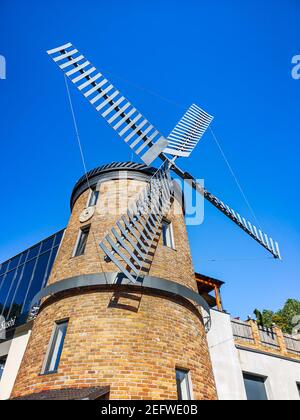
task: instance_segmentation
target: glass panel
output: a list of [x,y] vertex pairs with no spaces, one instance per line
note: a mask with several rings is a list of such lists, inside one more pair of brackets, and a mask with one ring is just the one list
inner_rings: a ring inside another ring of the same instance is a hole
[[1,293],[1,287],[5,277],[4,273],[3,275],[0,276],[0,295]]
[[55,330],[52,338],[52,342],[50,345],[50,349],[47,362],[45,368],[45,373],[49,373],[57,371],[59,364],[62,352],[68,325],[68,321],[64,321],[66,322],[56,323]]
[[45,281],[42,287],[44,287],[51,273],[53,266],[54,263],[57,255],[58,250],[58,246],[57,248],[53,248],[49,263],[48,269],[46,275]]
[[20,259],[20,255],[16,256],[18,257],[14,257],[13,260],[12,258],[9,264],[9,268],[8,266],[9,271],[16,268],[18,265]]
[[97,203],[99,195],[99,191],[93,190],[92,191],[90,196],[89,205],[90,206],[95,206]]
[[62,232],[57,233],[55,238],[54,245],[55,246],[59,246],[61,242],[64,231],[60,231]]
[[28,260],[29,260],[37,256],[39,252],[40,244],[37,245],[29,250]]
[[23,252],[20,259],[19,264],[23,264],[25,262],[28,251],[24,251],[26,252]]
[[10,277],[10,282],[11,286],[7,294],[6,299],[4,306],[3,314],[2,315],[8,320],[9,317],[8,317],[10,309],[11,304],[13,300],[14,295],[16,291],[18,279],[17,273],[18,271],[18,269],[12,271],[7,274],[7,277]]
[[41,290],[44,283],[48,262],[50,255],[51,251],[47,251],[49,252],[45,253],[39,257],[37,263],[35,271],[34,277],[30,286],[22,311],[23,314],[27,314],[30,308],[30,306],[35,295]]
[[247,374],[244,374],[244,380],[247,397],[248,400],[268,400],[265,387],[265,378]]
[[84,254],[87,242],[90,229],[90,227],[88,227],[83,229],[82,229],[79,236],[77,247],[75,253],[74,257],[80,256]]
[[0,265],[0,274],[4,274],[6,272],[8,264],[8,261],[5,262],[1,264]]
[[26,263],[23,270],[23,274],[21,278],[19,278],[19,282],[16,294],[10,315],[10,317],[18,316],[21,314],[21,310],[24,302],[27,291],[32,276],[33,270],[36,262],[36,258]]
[[176,379],[177,385],[178,399],[181,400],[191,400],[191,395],[189,381],[189,372],[187,371],[177,369],[176,372]]
[[42,243],[41,252],[42,253],[47,251],[51,249],[53,245],[54,240],[54,236],[51,236],[53,237],[47,239]]
[[16,271],[12,271],[7,274],[6,275],[0,293],[0,312],[3,316],[7,311],[7,309],[5,305],[7,300],[8,294],[12,285],[12,282],[14,278],[15,272]]
[[168,247],[170,248],[174,248],[173,240],[173,236],[172,227],[171,223],[165,221],[162,226],[163,244],[163,245]]
[[1,357],[0,360],[0,382],[1,380],[5,366],[7,357],[5,356],[6,357]]
[[162,226],[162,231],[163,245],[166,246],[167,239],[166,238],[167,230],[166,225],[164,222]]
[[[3,312],[7,320],[18,316],[17,323],[19,325],[27,319],[26,312],[29,308],[33,297],[43,288],[47,281],[53,265],[64,231],[64,229],[49,238],[13,258],[9,261],[4,262],[0,267],[0,315]],[[30,284],[34,268],[37,262],[36,273]],[[37,257],[40,249],[44,252],[37,261]],[[28,255],[27,263],[25,263],[27,255]],[[52,246],[56,247],[51,251]],[[23,306],[25,311],[21,311]]]

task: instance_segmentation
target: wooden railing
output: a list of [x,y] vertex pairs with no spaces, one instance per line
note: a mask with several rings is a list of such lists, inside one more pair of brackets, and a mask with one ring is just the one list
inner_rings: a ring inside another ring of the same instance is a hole
[[259,327],[255,321],[250,321],[246,322],[236,319],[232,319],[231,322],[235,342],[246,343],[252,347],[254,346],[262,351],[266,351],[267,349],[272,352],[280,353],[282,356],[289,357],[300,357],[300,338],[282,332],[282,330],[275,326],[274,328]]
[[263,346],[269,347],[277,349],[281,346],[279,346],[278,338],[277,334],[273,328],[271,328],[259,327],[260,340]]
[[234,338],[238,340],[245,341],[250,343],[254,343],[254,339],[252,329],[250,324],[249,323],[238,320],[233,319],[232,322],[232,326]]
[[298,355],[300,355],[300,340],[288,334],[283,334],[286,347],[288,352]]

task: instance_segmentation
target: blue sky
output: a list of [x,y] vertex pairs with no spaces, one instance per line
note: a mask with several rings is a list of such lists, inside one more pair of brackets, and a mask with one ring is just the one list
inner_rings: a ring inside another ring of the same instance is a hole
[[[0,170],[2,203],[0,210],[1,227],[0,246],[0,262],[66,225],[69,215],[69,198],[73,185],[82,174],[83,170],[75,137],[62,74],[44,51],[70,41],[75,45],[124,92],[127,97],[165,134],[169,133],[186,108],[194,102],[215,116],[213,128],[265,231],[281,243],[284,262],[269,259],[269,254],[209,204],[205,207],[205,223],[189,230],[195,268],[204,274],[217,277],[226,282],[223,292],[224,307],[235,316],[247,317],[255,307],[277,309],[290,297],[299,298],[300,223],[299,218],[299,145],[300,123],[299,114],[300,82],[291,78],[292,56],[300,54],[299,35],[300,4],[298,0],[220,0],[84,1],[70,0],[44,2],[13,0],[2,0],[0,6],[1,53],[7,60],[7,80],[0,80],[1,160]],[[73,88],[72,93],[88,169],[117,160],[130,160],[131,154],[128,148]],[[181,166],[199,178],[204,178],[207,188],[251,220],[251,215],[209,132],[188,160],[181,160]]]

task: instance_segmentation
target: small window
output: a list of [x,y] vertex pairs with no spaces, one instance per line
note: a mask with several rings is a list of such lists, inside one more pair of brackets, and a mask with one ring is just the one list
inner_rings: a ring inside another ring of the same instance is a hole
[[167,221],[163,221],[162,228],[162,233],[163,245],[170,248],[175,249],[174,238],[173,232],[173,228],[172,223],[171,223]]
[[190,378],[190,374],[188,370],[176,369],[176,380],[177,386],[178,400],[191,400],[191,391]]
[[73,256],[73,257],[77,257],[83,255],[84,255],[86,247],[89,234],[90,230],[90,226],[86,226],[88,227],[83,228],[80,230]]
[[51,339],[49,346],[45,364],[43,371],[43,374],[55,373],[57,371],[59,364],[62,352],[66,334],[68,325],[68,321],[62,321],[55,324]]
[[254,375],[247,374],[243,374],[245,387],[248,401],[249,400],[257,400],[255,401],[264,400],[268,400],[268,399],[265,386],[266,378]]
[[91,207],[96,205],[98,200],[99,195],[99,191],[95,189],[97,188],[96,187],[92,189],[91,189],[88,205],[88,207]]
[[3,357],[1,357],[0,360],[0,382],[4,371],[4,370],[7,358],[7,356]]

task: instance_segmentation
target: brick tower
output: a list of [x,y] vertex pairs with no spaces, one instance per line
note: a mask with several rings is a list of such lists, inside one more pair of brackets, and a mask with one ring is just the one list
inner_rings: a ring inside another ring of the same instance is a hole
[[[39,296],[42,302],[20,370],[13,389],[12,398],[22,397],[49,391],[102,387],[109,390],[109,399],[177,399],[181,392],[181,397],[199,400],[216,399],[216,392],[206,338],[205,328],[200,307],[203,301],[198,293],[181,202],[181,194],[177,192],[166,222],[172,231],[171,243],[166,242],[166,234],[160,234],[143,281],[137,285],[122,280],[114,263],[105,259],[99,244],[120,217],[120,207],[126,206],[147,183],[154,170],[143,165],[126,163],[107,165],[94,170],[76,184],[71,199],[71,216],[47,286]],[[180,383],[185,384],[180,390]]]

